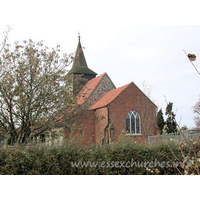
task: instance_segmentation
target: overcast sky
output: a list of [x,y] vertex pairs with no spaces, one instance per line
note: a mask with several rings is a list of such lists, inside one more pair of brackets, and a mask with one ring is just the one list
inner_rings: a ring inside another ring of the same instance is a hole
[[200,77],[195,70],[184,53],[183,49],[188,53],[196,53],[197,59],[194,63],[200,72],[200,27],[198,23],[199,16],[198,1],[177,1],[173,0],[166,3],[162,1],[116,1],[102,0],[97,2],[89,0],[53,1],[21,1],[23,0],[13,1],[7,0],[1,5],[0,20],[0,39],[3,40],[3,31],[6,30],[6,25],[10,25],[12,29],[9,35],[8,43],[30,39],[37,41],[43,40],[45,45],[49,47],[53,47],[60,43],[63,52],[70,53],[75,52],[78,40],[78,33],[80,30],[81,38],[81,44],[85,47],[84,52],[88,66],[99,75],[105,72],[107,72],[117,88],[133,81],[142,91],[144,80],[151,88],[151,97],[161,109],[165,112],[166,104],[164,94],[167,100],[174,103],[174,111],[177,112],[177,122],[182,118],[180,126],[186,125],[190,128],[194,127],[193,113],[192,108],[198,100],[200,93],[199,87],[200,83]]

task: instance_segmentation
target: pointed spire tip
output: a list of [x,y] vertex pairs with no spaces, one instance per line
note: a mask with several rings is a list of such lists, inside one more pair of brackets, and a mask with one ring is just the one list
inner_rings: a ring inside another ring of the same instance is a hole
[[78,38],[80,44],[80,32],[78,32]]

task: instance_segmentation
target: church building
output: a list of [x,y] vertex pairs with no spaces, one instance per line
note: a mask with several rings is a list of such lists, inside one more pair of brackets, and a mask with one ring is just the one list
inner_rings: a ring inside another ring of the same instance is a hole
[[[78,44],[72,68],[67,74],[73,75],[73,91],[77,98],[77,102],[83,109],[83,110],[78,118],[81,122],[82,131],[77,127],[73,134],[76,138],[82,137],[84,144],[97,144],[102,145],[106,143],[111,143],[115,141],[122,135],[131,139],[138,143],[146,142],[149,136],[158,134],[158,128],[156,124],[156,117],[157,107],[136,85],[132,82],[118,88],[117,89],[109,76],[106,72],[98,76],[97,73],[90,69],[87,64],[81,44],[79,35]],[[80,87],[78,91],[74,91],[78,83]],[[75,78],[82,76],[83,80],[79,81]],[[70,133],[65,133],[65,135],[68,139]]]

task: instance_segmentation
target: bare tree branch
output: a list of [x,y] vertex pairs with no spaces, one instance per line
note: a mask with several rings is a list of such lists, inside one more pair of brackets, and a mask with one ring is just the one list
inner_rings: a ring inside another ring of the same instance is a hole
[[200,76],[200,73],[193,63],[189,58],[186,52],[184,51],[186,50],[183,50],[186,55],[194,68]]

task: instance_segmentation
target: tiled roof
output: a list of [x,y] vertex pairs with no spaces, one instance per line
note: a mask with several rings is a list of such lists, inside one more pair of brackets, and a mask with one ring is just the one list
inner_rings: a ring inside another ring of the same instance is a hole
[[108,92],[101,98],[88,109],[93,110],[99,108],[104,107],[106,106],[119,96],[130,84],[133,84],[131,83],[130,83],[126,85],[110,91]]
[[106,74],[106,73],[103,74],[87,82],[86,84],[79,93],[77,97],[77,103],[80,105],[82,105],[90,96],[94,90],[98,85],[99,83]]

